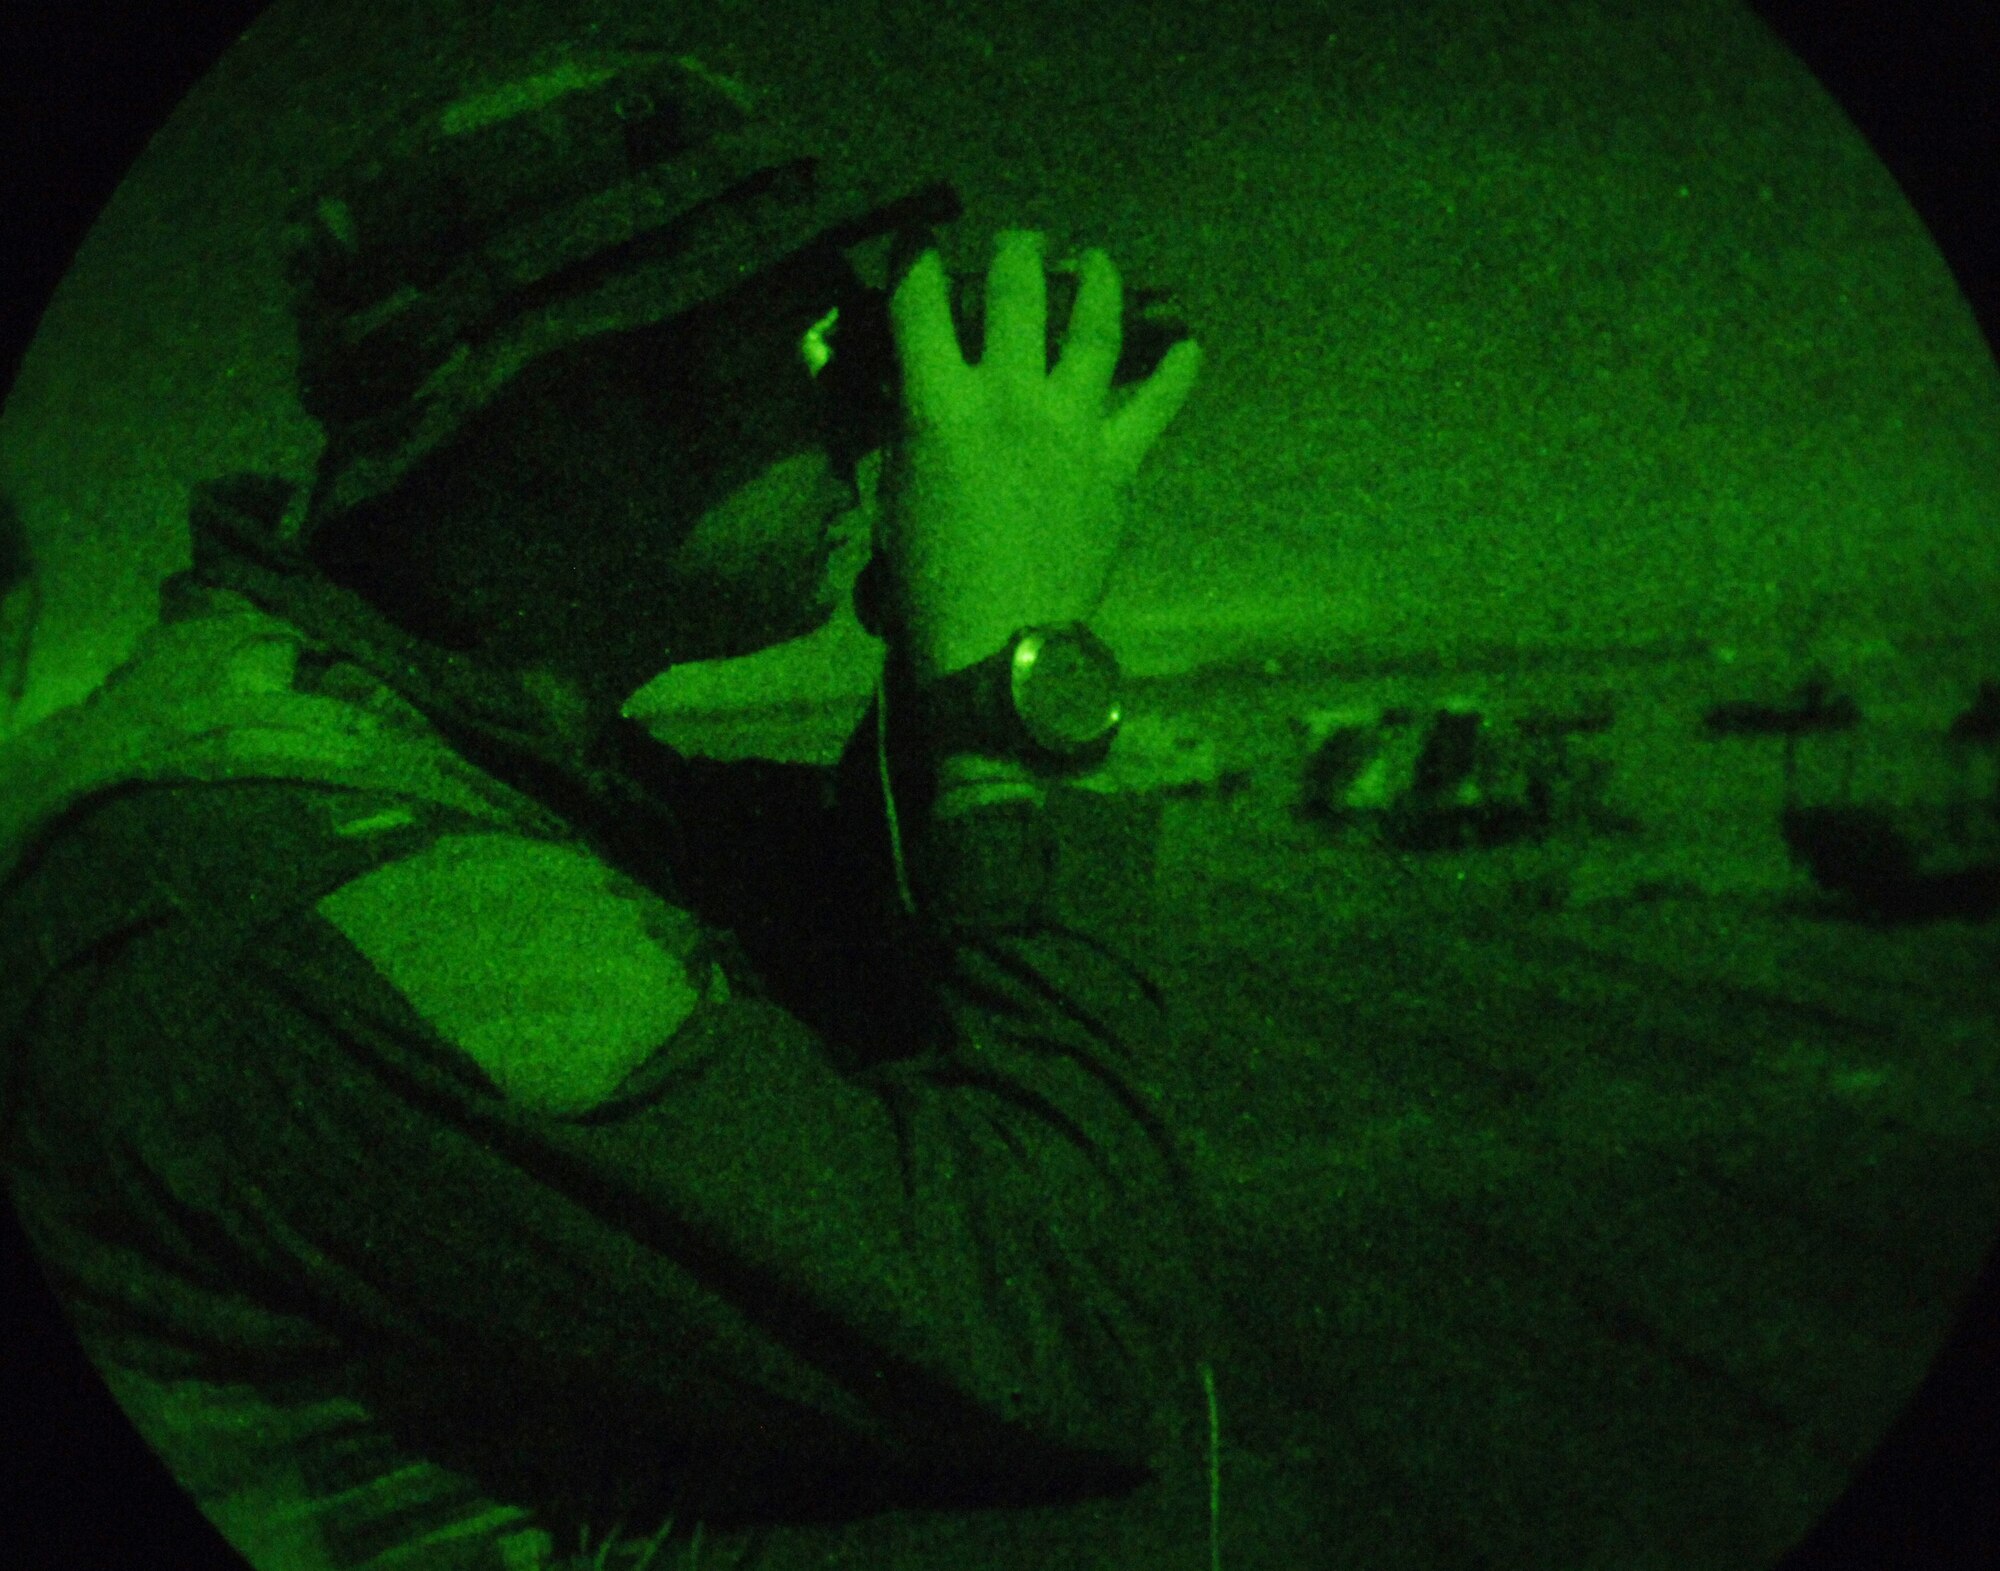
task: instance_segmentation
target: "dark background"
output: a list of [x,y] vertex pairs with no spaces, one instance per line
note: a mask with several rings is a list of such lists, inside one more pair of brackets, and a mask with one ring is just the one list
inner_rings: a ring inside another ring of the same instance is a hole
[[[0,39],[0,138],[8,287],[0,293],[0,371],[9,387],[41,313],[94,219],[156,128],[265,6],[244,0],[204,0],[204,4],[112,5],[100,0],[9,0]],[[1977,314],[1989,345],[2000,335],[2000,247],[1993,200],[2000,187],[2000,115],[1993,112],[2000,75],[2000,7],[1949,0],[1755,0],[1752,8],[1799,55],[1853,119],[1930,229]]]
[[[194,5],[107,6],[100,0],[11,0],[0,24],[0,247],[7,273],[0,294],[0,373],[10,386],[42,311],[99,211],[159,125],[264,6],[236,0]],[[2000,343],[2000,230],[1993,217],[2000,188],[2000,46],[1995,8],[1930,0],[1757,0],[1753,7],[1838,99],[1929,227],[1992,345]],[[19,1568],[227,1566],[238,1563],[177,1487],[157,1469],[73,1344],[7,1211],[0,1257],[8,1428],[0,1463],[18,1501],[0,1533],[7,1563]],[[1909,1408],[1839,1505],[1785,1563],[1786,1571],[1839,1566],[1991,1567],[2000,1561],[2000,1257],[1990,1257],[1965,1320]]]

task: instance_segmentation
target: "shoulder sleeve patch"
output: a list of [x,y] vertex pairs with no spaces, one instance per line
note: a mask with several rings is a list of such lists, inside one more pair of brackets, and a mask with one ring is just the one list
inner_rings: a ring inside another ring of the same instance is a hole
[[317,907],[443,1036],[470,1055],[508,1099],[551,1113],[584,1112],[606,1099],[629,1074],[673,1037],[701,999],[690,965],[701,932],[695,918],[624,877],[585,850],[500,832],[443,835],[425,850],[374,869],[321,899]]

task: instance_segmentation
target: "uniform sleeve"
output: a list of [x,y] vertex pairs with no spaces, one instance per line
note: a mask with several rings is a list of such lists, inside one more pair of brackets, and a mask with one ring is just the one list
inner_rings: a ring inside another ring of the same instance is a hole
[[[1150,855],[1156,806],[1062,791],[1032,820],[994,809],[956,819],[952,918],[922,913],[892,947],[907,969],[877,986],[925,998],[935,1027],[856,1070],[777,997],[702,984],[697,926],[595,880],[594,870],[484,835],[436,846],[270,927],[218,984],[196,1081],[213,1089],[175,1119],[172,1142],[145,1153],[174,1214],[226,1249],[243,1279],[305,1303],[376,1357],[385,1399],[407,1404],[411,1431],[459,1466],[539,1477],[601,1454],[703,1479],[697,1497],[779,1511],[838,1493],[977,1505],[1073,1498],[1143,1482],[1178,1428],[1206,1299],[1185,1191],[1156,1091],[1171,1041],[1157,987],[1116,940],[1133,867]],[[819,828],[828,836],[857,835],[881,805],[852,774]],[[1005,895],[982,914],[973,885],[985,865]],[[573,1055],[582,1068],[533,1071],[536,1052]]]
[[377,868],[323,898],[317,907],[442,1036],[465,1052],[516,1105],[551,1114],[579,1113],[602,1104],[622,1081],[673,1036],[698,1003],[703,979],[691,973],[690,956],[698,937],[693,917],[626,881],[582,848],[497,832],[443,835],[425,850]]

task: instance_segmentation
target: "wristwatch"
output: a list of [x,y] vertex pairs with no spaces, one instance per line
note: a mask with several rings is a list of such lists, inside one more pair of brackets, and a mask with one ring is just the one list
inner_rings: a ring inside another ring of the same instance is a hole
[[927,753],[937,759],[956,752],[1016,758],[1043,777],[1062,779],[1091,772],[1105,764],[1122,719],[1122,670],[1112,650],[1081,622],[1031,625],[1017,630],[999,651],[975,664],[912,686],[916,727]]

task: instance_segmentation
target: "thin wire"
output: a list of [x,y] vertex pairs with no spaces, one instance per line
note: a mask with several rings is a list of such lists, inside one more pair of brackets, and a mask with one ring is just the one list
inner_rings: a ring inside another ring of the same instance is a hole
[[914,918],[918,913],[907,879],[900,837],[900,830],[890,782],[886,746],[886,708],[887,670],[886,663],[878,672],[876,713],[878,760],[899,896],[907,914]]
[[1221,1554],[1219,1532],[1219,1418],[1212,1363],[1204,1362],[1199,1366],[1206,1397],[1209,1421],[1209,1497],[1211,1520],[1211,1571],[1221,1571]]

